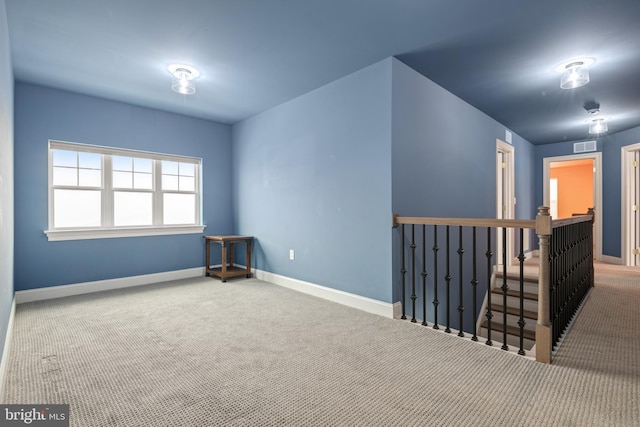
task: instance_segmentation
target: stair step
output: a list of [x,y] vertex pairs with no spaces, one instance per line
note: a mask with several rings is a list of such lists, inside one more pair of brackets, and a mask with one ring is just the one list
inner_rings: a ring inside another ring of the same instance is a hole
[[[537,312],[532,311],[524,309],[523,312],[523,317],[528,319],[537,320]],[[520,316],[520,311],[518,307],[507,306],[507,314],[518,317]],[[502,304],[498,304],[492,303],[491,308],[492,312],[494,313],[498,312],[501,313],[503,312],[503,308]]]
[[[519,337],[520,332],[519,327],[515,327],[513,326],[507,325],[507,334],[512,336]],[[528,340],[535,341],[535,331],[525,329],[523,332],[523,337]],[[503,324],[494,321],[491,326],[492,332],[496,332],[503,333],[504,329],[503,328]],[[486,320],[482,323],[481,327],[487,329],[487,322]]]
[[[538,282],[538,277],[533,275],[529,275],[525,273],[524,275],[523,273],[523,278],[524,282],[534,283],[537,284]],[[507,279],[519,282],[519,273],[512,273],[508,272],[507,275]],[[503,275],[503,271],[496,271],[495,276],[498,279],[502,279]]]
[[[536,301],[539,299],[538,298],[537,294],[532,293],[528,292],[523,292],[523,298],[529,300]],[[520,296],[520,290],[508,289],[507,292],[507,296],[519,298]],[[498,287],[499,288],[493,288],[492,290],[492,294],[497,294],[501,296],[503,295],[503,293],[502,289]]]
[[[516,350],[519,346],[519,336],[507,335],[507,345]],[[494,346],[498,346],[501,344],[503,337],[501,333],[499,335],[496,331],[492,331],[492,341]],[[530,339],[524,338],[523,343],[524,350],[527,351],[531,350],[535,346],[535,341]],[[481,328],[478,336],[482,339],[486,340],[488,333],[486,328]]]
[[[538,293],[538,277],[523,275],[523,288],[525,292],[536,294]],[[519,290],[520,288],[520,281],[519,274],[507,273],[507,285],[510,289]],[[495,277],[494,286],[498,287],[502,286],[503,278],[503,273],[500,271],[495,273]]]

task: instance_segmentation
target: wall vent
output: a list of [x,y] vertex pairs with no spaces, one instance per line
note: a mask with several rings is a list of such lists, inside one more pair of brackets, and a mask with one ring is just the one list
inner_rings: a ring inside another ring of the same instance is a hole
[[596,151],[596,142],[594,139],[593,141],[589,141],[574,143],[574,147],[573,152],[576,153],[580,153],[591,152]]

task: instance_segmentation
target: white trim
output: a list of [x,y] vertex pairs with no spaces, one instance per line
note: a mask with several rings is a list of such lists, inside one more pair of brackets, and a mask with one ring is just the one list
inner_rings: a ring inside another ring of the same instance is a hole
[[204,267],[196,267],[194,268],[142,275],[73,284],[34,289],[19,291],[15,291],[15,302],[18,304],[84,294],[143,285],[181,279],[204,276]]
[[618,257],[615,257],[607,255],[603,255],[600,261],[605,263],[617,265],[625,265],[622,258]]
[[350,293],[304,281],[275,274],[258,269],[254,269],[254,275],[257,279],[300,292],[341,304],[363,311],[389,318],[394,318],[394,307],[397,311],[396,304],[392,304]]
[[106,229],[102,228],[90,229],[47,230],[44,231],[49,241],[82,240],[93,239],[131,237],[146,236],[186,234],[196,234],[203,233],[207,225],[192,225],[190,226],[176,226],[120,228]]
[[555,162],[576,160],[593,159],[595,168],[594,177],[595,228],[596,230],[595,237],[595,249],[594,258],[598,261],[602,260],[602,219],[603,215],[602,204],[602,152],[591,152],[593,153],[580,154],[552,157],[547,157],[543,158],[543,202],[544,206],[550,206],[550,190],[549,186],[550,170],[550,163]]
[[621,239],[621,257],[623,265],[632,266],[635,264],[635,259],[632,257],[633,243],[631,238],[632,232],[636,232],[633,228],[633,217],[631,204],[629,202],[634,195],[632,193],[634,187],[633,178],[633,168],[629,165],[634,159],[634,151],[640,151],[640,143],[621,147]]
[[14,296],[11,308],[4,344],[2,356],[0,360],[0,400],[4,395],[4,390],[6,382],[6,374],[8,367],[8,362],[10,346],[13,334],[13,328],[15,315],[16,305],[16,300]]
[[[499,139],[496,139],[496,218],[501,219],[515,219],[515,147]],[[514,234],[512,228],[507,228],[507,245],[506,250],[508,266],[512,265],[515,257],[514,244]],[[496,244],[497,264],[502,266],[502,228],[496,228]],[[503,160],[505,167],[506,182],[502,183],[504,188],[504,195],[503,190],[500,186],[502,174],[502,167],[499,160],[500,154],[503,153]],[[507,200],[506,209],[502,211],[502,200]]]
[[402,315],[402,302],[400,301],[396,301],[398,302],[393,303],[393,318],[396,319],[400,319]]

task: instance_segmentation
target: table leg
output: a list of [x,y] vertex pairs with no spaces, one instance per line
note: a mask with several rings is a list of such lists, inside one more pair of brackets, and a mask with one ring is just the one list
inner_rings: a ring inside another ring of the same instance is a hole
[[221,257],[222,261],[221,272],[221,276],[222,282],[226,282],[227,262],[227,249],[224,242],[221,243],[222,249],[222,255]]
[[249,278],[251,277],[251,240],[247,240],[245,241],[246,247],[246,277]]
[[210,242],[209,240],[205,240],[206,251],[205,270],[205,276],[209,276],[210,262]]

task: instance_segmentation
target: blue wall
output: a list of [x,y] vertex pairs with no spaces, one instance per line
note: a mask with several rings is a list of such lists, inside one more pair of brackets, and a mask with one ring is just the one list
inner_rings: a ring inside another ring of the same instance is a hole
[[[597,151],[602,152],[602,178],[603,182],[602,195],[603,210],[602,215],[603,228],[602,239],[603,237],[602,248],[603,255],[614,257],[621,257],[621,147],[640,143],[640,126],[626,131],[597,138]],[[573,143],[579,141],[571,141],[537,146],[535,150],[535,170],[536,178],[535,197],[540,205],[543,200],[543,159],[549,157],[573,155]]]
[[[233,129],[233,191],[237,233],[256,236],[254,266],[263,270],[391,303],[391,231],[391,61],[387,59],[235,125]],[[289,261],[289,249],[295,249],[295,261]]]
[[7,20],[4,0],[0,0],[0,358],[2,357],[13,298],[14,287],[13,266],[14,218],[13,157],[13,113],[14,85],[11,62]]
[[15,289],[21,290],[169,271],[204,266],[204,246],[202,236],[198,234],[49,242],[43,232],[48,226],[47,209],[47,151],[49,139],[198,157],[203,158],[203,221],[207,226],[206,235],[232,232],[231,181],[231,130],[229,126],[216,123],[23,83],[17,83],[15,90],[15,215]]
[[[393,125],[392,176],[393,211],[403,216],[496,218],[496,139],[505,140],[505,127],[399,61],[393,59]],[[533,219],[536,213],[532,190],[534,186],[533,145],[514,133],[512,141],[515,148],[515,194],[517,198],[516,217],[520,219]],[[401,262],[397,249],[394,253],[393,273],[394,279],[394,300],[400,300]],[[457,270],[458,230],[451,230],[452,252]],[[478,285],[478,305],[482,302],[487,285],[486,280]],[[469,326],[476,323],[469,308],[465,312],[465,324]],[[444,259],[444,235],[439,234],[440,260]],[[470,307],[472,303],[471,293],[469,289],[464,296],[464,307]],[[400,248],[400,229],[394,233],[394,248]],[[468,234],[463,245],[467,248],[465,257],[470,259],[470,245]],[[463,275],[466,290],[472,274],[466,270]],[[443,284],[445,269],[439,266],[439,275]],[[458,292],[454,291],[451,296],[457,307]],[[486,249],[486,243],[478,243],[482,254]],[[454,273],[453,283],[457,289],[458,278]],[[433,245],[428,231],[428,249]],[[452,326],[457,327],[457,320]]]

